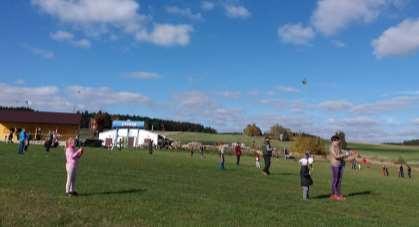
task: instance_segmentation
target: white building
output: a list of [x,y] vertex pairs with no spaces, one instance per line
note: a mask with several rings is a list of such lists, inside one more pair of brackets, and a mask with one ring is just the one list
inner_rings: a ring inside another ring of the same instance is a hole
[[117,146],[119,141],[124,141],[126,146],[131,147],[140,147],[148,144],[148,141],[152,141],[154,146],[161,145],[166,139],[166,137],[157,133],[141,129],[119,128],[121,129],[114,129],[103,132],[99,134],[99,139],[102,140],[102,146]]

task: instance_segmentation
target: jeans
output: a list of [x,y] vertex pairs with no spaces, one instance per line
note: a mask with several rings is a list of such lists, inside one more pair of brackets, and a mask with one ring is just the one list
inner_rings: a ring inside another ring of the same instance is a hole
[[304,186],[302,187],[303,191],[303,200],[308,200],[310,198],[309,195],[309,190],[310,190],[309,186]]
[[271,156],[266,156],[265,154],[264,158],[265,166],[263,170],[265,173],[270,174],[271,158]]
[[236,164],[239,165],[240,165],[240,157],[242,156],[238,155],[237,156],[237,160]]
[[24,154],[25,142],[24,141],[20,141],[19,143],[18,150],[19,155],[20,154]]
[[76,173],[77,168],[66,167],[67,173],[66,189],[66,193],[76,192],[75,191]]
[[225,163],[224,165],[225,161],[224,155],[222,155],[221,158],[220,165],[220,169],[223,170],[225,169]]
[[343,174],[343,171],[344,167],[342,166],[336,166],[338,167],[333,166],[331,167],[332,171],[332,181],[331,190],[333,195],[337,195],[340,196],[341,194],[341,186]]

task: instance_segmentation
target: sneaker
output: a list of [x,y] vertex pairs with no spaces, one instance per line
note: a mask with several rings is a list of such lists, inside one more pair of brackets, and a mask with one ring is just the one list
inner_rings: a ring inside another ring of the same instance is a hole
[[264,171],[262,171],[262,174],[266,176],[269,176],[267,175],[269,174]]
[[333,201],[338,201],[338,196],[333,194],[334,195],[332,195],[328,198]]
[[338,196],[337,195],[337,200],[340,201],[344,201],[347,199],[342,195]]
[[71,193],[66,192],[65,195],[68,197],[73,197],[73,194]]

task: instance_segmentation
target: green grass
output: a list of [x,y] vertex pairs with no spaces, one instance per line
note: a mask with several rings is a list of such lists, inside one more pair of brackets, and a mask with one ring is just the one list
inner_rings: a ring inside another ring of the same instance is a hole
[[116,226],[302,226],[417,226],[417,211],[419,184],[417,180],[399,179],[395,177],[395,169],[391,170],[392,177],[386,178],[380,176],[378,167],[364,170],[357,174],[347,170],[344,179],[343,191],[347,194],[352,194],[346,202],[331,202],[326,198],[329,192],[329,165],[324,162],[316,162],[313,177],[316,185],[312,188],[312,200],[304,203],[301,199],[301,191],[299,186],[298,165],[292,161],[274,160],[272,169],[273,175],[265,178],[254,166],[254,159],[245,156],[241,167],[235,167],[233,157],[227,157],[227,171],[217,170],[217,157],[213,154],[202,160],[197,156],[191,159],[188,153],[158,152],[150,156],[144,151],[107,152],[100,149],[89,149],[80,164],[77,187],[81,196],[77,198],[64,197],[65,174],[63,149],[57,149],[46,156],[41,147],[31,147],[29,152],[23,156],[16,155],[16,145],[0,144],[0,226]]
[[349,144],[350,149],[355,149],[361,151],[362,154],[370,157],[377,160],[388,161],[397,161],[401,157],[402,157],[411,164],[418,165],[419,163],[419,146],[413,146],[391,145],[382,145],[360,144]]
[[[213,145],[217,143],[229,143],[229,144],[237,142],[244,143],[249,147],[254,141],[256,145],[261,146],[264,142],[264,137],[251,137],[243,135],[235,134],[209,134],[205,133],[185,132],[162,132],[167,136],[172,139],[180,142],[183,144],[191,142],[201,142],[207,144]],[[283,143],[277,140],[272,140],[272,145],[279,148],[286,147],[290,144],[286,142]]]

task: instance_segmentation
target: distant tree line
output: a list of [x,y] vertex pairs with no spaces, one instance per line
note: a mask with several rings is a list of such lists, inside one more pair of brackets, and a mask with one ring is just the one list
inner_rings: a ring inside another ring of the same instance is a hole
[[23,111],[34,112],[34,110],[28,107],[12,107],[0,106],[0,110],[18,111]]
[[393,145],[398,145],[413,146],[419,146],[419,139],[414,139],[416,140],[410,140],[404,141],[401,143],[386,143],[384,144]]
[[139,121],[144,121],[146,130],[169,131],[179,131],[196,132],[213,133],[217,133],[217,131],[210,127],[206,127],[200,124],[185,122],[161,119],[135,115],[110,114],[106,112],[98,111],[100,112],[90,112],[87,111],[83,112],[78,112],[82,116],[81,123],[81,128],[89,128],[90,122],[91,119],[95,119],[99,127],[99,131],[106,129],[110,129],[112,126],[112,120],[119,120],[126,121],[124,120]]

